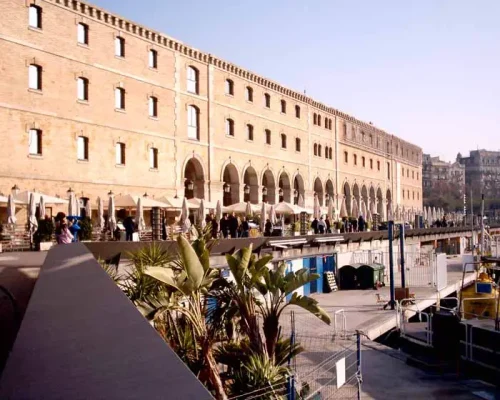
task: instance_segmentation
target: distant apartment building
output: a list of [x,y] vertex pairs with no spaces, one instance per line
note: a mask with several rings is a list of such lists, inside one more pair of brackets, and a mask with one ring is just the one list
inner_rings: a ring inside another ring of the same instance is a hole
[[465,167],[465,183],[468,189],[478,193],[483,193],[486,199],[500,199],[500,151],[474,150],[476,151],[470,151],[469,157],[462,157],[460,153],[457,156],[457,161]]
[[460,162],[459,157],[454,163],[442,161],[439,157],[433,157],[428,154],[423,154],[422,176],[423,180],[423,188],[424,192],[429,191],[441,182],[446,183],[450,183],[462,193],[465,189],[466,177],[465,179],[466,173],[465,166]]

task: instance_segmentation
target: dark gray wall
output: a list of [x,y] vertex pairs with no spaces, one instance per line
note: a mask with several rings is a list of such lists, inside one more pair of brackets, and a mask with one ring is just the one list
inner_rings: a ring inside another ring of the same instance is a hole
[[0,399],[212,399],[211,395],[136,309],[128,299],[108,276],[83,244],[59,245],[48,253],[28,306],[22,325],[0,382]]

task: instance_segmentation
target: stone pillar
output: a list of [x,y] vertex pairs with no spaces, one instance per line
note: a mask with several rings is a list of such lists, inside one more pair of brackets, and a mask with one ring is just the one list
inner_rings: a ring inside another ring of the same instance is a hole
[[223,188],[224,182],[218,181],[212,181],[210,183],[211,203],[212,201],[215,205],[219,200],[222,207],[223,205],[223,194],[224,196]]

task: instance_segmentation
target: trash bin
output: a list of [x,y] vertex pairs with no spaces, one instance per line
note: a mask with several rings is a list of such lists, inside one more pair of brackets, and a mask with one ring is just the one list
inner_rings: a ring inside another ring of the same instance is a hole
[[358,285],[359,289],[372,289],[376,287],[377,282],[384,283],[384,273],[385,269],[384,265],[375,263],[373,264],[358,264],[356,270]]

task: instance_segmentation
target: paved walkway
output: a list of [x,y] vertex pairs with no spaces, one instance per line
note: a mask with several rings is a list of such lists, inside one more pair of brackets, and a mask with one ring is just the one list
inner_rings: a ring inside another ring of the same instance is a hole
[[406,364],[404,355],[394,350],[374,342],[368,342],[362,348],[362,366],[363,378],[361,399],[366,400],[407,399],[416,400],[420,399],[429,400],[434,399],[475,400],[482,399],[491,400],[499,398],[500,393],[495,393],[496,387],[479,381],[459,380],[455,377],[430,374]]

